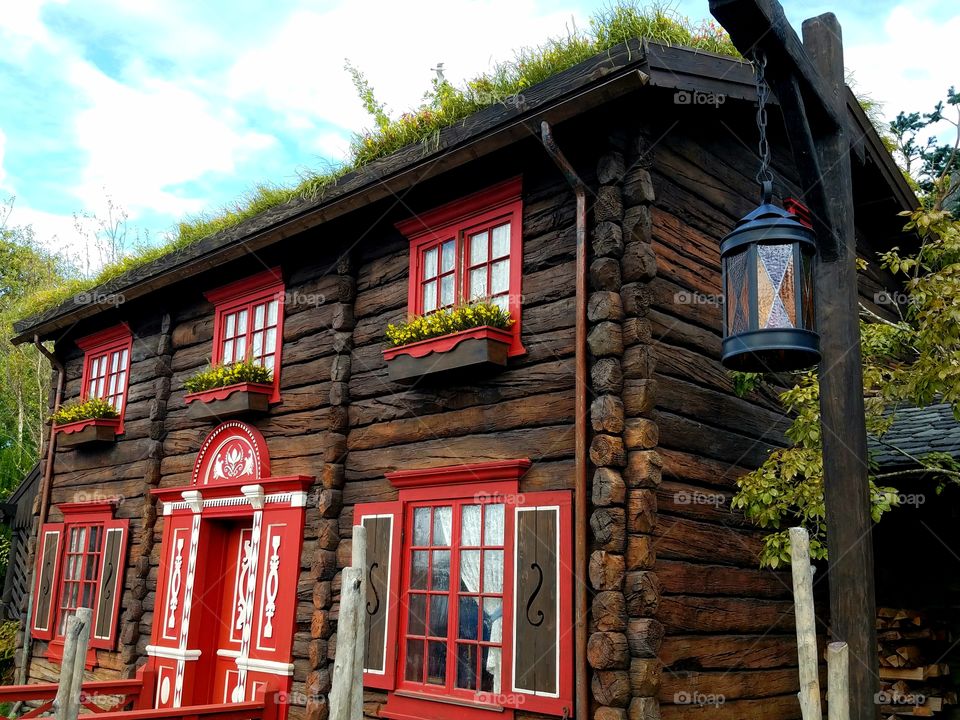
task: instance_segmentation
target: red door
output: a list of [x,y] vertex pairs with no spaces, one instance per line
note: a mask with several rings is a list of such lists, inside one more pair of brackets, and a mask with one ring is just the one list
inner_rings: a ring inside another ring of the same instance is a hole
[[251,616],[246,607],[249,583],[256,585],[256,563],[253,556],[252,535],[252,522],[248,519],[230,523],[225,527],[222,564],[222,579],[216,627],[210,627],[208,648],[214,663],[212,690],[209,702],[224,703],[244,700],[233,698],[240,678],[237,659],[240,655],[244,624],[250,621]]

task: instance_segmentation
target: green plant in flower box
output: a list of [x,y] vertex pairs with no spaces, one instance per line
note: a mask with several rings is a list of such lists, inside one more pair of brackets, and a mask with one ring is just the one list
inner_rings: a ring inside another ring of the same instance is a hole
[[397,324],[389,324],[386,331],[386,338],[393,346],[397,347],[432,338],[445,336],[457,332],[485,326],[503,329],[509,328],[513,323],[509,311],[502,310],[499,306],[486,302],[481,302],[413,317],[405,322]]
[[63,404],[50,418],[54,424],[61,425],[91,419],[108,419],[118,417],[118,413],[112,404],[100,398],[93,398],[83,401],[78,399]]
[[208,367],[192,376],[184,381],[184,386],[188,393],[195,393],[242,383],[252,383],[267,384],[273,382],[273,374],[271,369],[249,361],[244,361],[235,363]]

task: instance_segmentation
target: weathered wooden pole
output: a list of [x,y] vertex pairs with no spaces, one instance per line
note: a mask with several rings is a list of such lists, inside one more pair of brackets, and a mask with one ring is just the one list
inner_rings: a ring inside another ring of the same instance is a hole
[[356,641],[354,652],[354,662],[352,674],[351,697],[352,716],[356,720],[360,720],[363,716],[363,673],[367,616],[365,601],[366,596],[367,546],[367,529],[361,525],[354,525],[352,539],[352,567],[360,569],[360,584],[357,589],[358,597],[358,604],[355,627]]
[[850,720],[849,689],[849,657],[847,644],[842,642],[829,643],[827,650],[828,682],[827,691],[828,713],[828,720]]
[[80,702],[87,650],[89,641],[92,617],[92,609],[82,607],[77,609],[73,615],[68,618],[64,642],[64,647],[58,691],[53,704],[55,720],[77,720],[79,714]]
[[835,16],[829,13],[803,22],[803,44],[793,30],[777,0],[710,0],[711,12],[727,30],[737,48],[747,57],[760,50],[769,59],[765,73],[779,102],[804,191],[813,216],[819,254],[815,280],[816,321],[821,340],[821,361],[819,369],[824,488],[829,557],[830,624],[833,637],[849,644],[850,717],[854,720],[875,720],[879,709],[874,700],[878,689],[872,532],[860,345],[852,182],[841,30]]
[[[859,319],[859,307],[852,179],[850,160],[850,140],[846,123],[819,134],[816,145],[828,215],[839,242],[835,255],[821,253],[815,276],[817,322],[820,329],[822,358],[819,373],[824,485],[829,560],[830,620],[833,638],[849,645],[850,717],[856,720],[873,720],[880,712],[875,700],[878,689],[874,569]],[[824,100],[838,113],[845,113],[845,84],[841,26],[834,15],[830,13],[803,22],[804,47],[831,92]]]
[[344,568],[341,577],[341,593],[340,608],[337,625],[337,637],[329,709],[329,720],[360,720],[363,716],[363,661],[365,625],[365,603],[366,589],[363,575],[366,562],[366,529],[361,526],[353,526],[353,546],[352,567]]
[[789,528],[789,534],[791,545],[791,562],[793,582],[800,688],[798,695],[803,720],[822,720],[821,700],[819,678],[816,625],[812,579],[813,575],[809,555],[809,537],[806,529],[799,527]]

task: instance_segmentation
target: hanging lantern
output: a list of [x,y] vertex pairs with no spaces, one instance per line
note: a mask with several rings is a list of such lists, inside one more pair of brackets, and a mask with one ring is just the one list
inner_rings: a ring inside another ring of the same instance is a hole
[[819,362],[819,337],[814,330],[813,269],[816,247],[813,232],[789,213],[771,203],[771,184],[765,181],[763,201],[760,206],[739,221],[733,231],[720,242],[724,292],[722,362],[728,369],[753,372],[779,372],[809,367]]
[[795,370],[812,366],[820,361],[819,338],[814,329],[813,274],[816,247],[814,233],[792,214],[772,204],[772,174],[769,169],[770,154],[766,134],[766,104],[769,91],[764,81],[765,56],[760,55],[754,59],[757,84],[760,169],[756,177],[763,191],[760,206],[740,220],[732,231],[720,242],[723,290],[723,336],[721,362],[728,369],[753,372],[777,372]]

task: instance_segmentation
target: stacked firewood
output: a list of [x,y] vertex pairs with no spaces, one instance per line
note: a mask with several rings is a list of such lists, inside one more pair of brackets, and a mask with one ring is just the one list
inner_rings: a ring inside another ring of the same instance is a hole
[[948,666],[940,661],[944,651],[949,647],[950,634],[942,624],[932,621],[921,612],[902,608],[878,608],[877,628],[881,689],[878,699],[884,720],[895,720],[903,716],[930,717],[957,701],[956,693],[950,689]]

